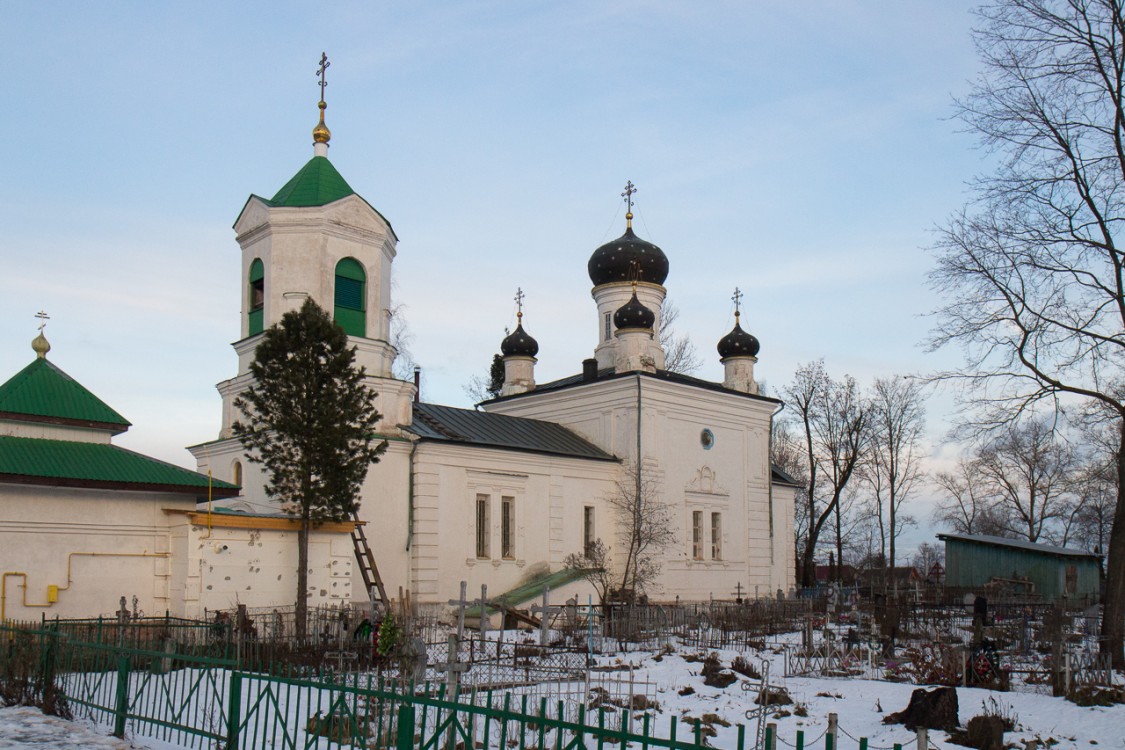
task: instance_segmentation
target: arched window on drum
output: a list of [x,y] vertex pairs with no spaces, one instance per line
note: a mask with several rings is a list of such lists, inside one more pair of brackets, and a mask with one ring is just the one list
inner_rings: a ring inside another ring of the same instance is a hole
[[344,258],[337,263],[335,271],[334,321],[341,326],[347,334],[355,336],[366,336],[366,275],[362,265],[353,258]]

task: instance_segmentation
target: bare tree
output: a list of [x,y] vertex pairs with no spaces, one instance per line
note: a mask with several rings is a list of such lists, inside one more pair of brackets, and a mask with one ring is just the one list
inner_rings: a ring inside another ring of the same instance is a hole
[[580,553],[570,553],[564,560],[564,567],[572,570],[581,571],[583,578],[590,582],[598,596],[599,603],[603,605],[608,602],[617,580],[613,570],[612,559],[608,548],[601,539],[596,539],[585,549]]
[[[965,367],[943,375],[963,382],[965,399],[984,410],[978,423],[994,426],[1042,401],[1058,405],[1067,399],[1092,400],[1114,414],[1118,434],[1125,430],[1125,257],[1115,238],[1125,214],[1125,5],[1122,0],[1002,0],[979,11],[981,26],[974,34],[984,70],[971,95],[958,105],[960,118],[998,158],[995,172],[977,181],[975,200],[942,230],[932,282],[947,300],[937,311],[938,325],[931,338],[932,346],[961,345],[965,352]],[[1125,503],[1117,501],[1109,544],[1102,628],[1104,652],[1109,653],[1115,668],[1125,669]],[[1118,493],[1125,477],[1125,443],[1122,439],[1115,459]]]
[[1042,419],[1033,419],[1022,423],[1014,424],[980,450],[978,457],[979,481],[992,501],[1005,530],[1013,536],[1036,542],[1042,537],[1049,538],[1052,530],[1065,516],[1074,461],[1071,449],[1057,437],[1052,423]]
[[790,418],[801,433],[808,472],[804,507],[798,511],[805,515],[805,541],[798,557],[802,586],[815,586],[815,553],[821,532],[830,518],[834,519],[836,534],[836,559],[842,559],[843,541],[840,501],[859,464],[868,441],[869,431],[868,407],[854,379],[847,375],[842,381],[833,381],[825,371],[822,360],[798,367],[792,384],[784,391],[785,400],[795,407]]
[[409,380],[413,377],[416,363],[410,349],[414,339],[413,334],[408,325],[405,315],[406,306],[400,303],[387,309],[389,324],[390,343],[395,352],[391,367],[393,376],[401,380]]
[[934,482],[942,492],[934,511],[934,520],[945,524],[953,533],[1005,536],[1006,532],[1003,524],[997,513],[986,488],[979,482],[980,474],[979,463],[976,456],[961,456],[952,472],[939,472],[934,477]]
[[703,362],[689,336],[676,333],[674,325],[681,313],[670,299],[665,299],[661,312],[660,330],[658,334],[659,342],[665,353],[665,369],[669,371],[684,374],[692,374],[702,368]]
[[[864,475],[873,490],[882,543],[881,551],[887,555],[888,568],[893,571],[896,565],[896,541],[905,527],[915,522],[901,510],[922,476],[921,462],[924,415],[922,385],[917,381],[899,376],[875,379],[870,400],[871,422],[871,440]],[[897,585],[897,577],[890,577]]]
[[664,550],[676,542],[673,507],[662,500],[657,482],[650,471],[631,463],[626,465],[611,492],[603,499],[616,518],[616,546],[606,546],[600,538],[582,553],[569,555],[565,563],[567,567],[584,571],[585,578],[593,584],[604,602],[610,599],[632,600],[646,593],[658,578],[661,568],[660,559]]
[[800,561],[808,531],[808,522],[809,516],[806,510],[808,504],[809,470],[803,440],[793,432],[790,420],[774,420],[770,444],[770,456],[771,466],[779,469],[793,479],[798,486],[794,493],[794,559]]
[[505,372],[503,357],[498,353],[493,355],[487,378],[479,375],[471,376],[469,383],[462,387],[463,392],[471,399],[477,403],[495,398],[499,396],[504,384]]
[[945,555],[944,546],[929,542],[923,542],[918,547],[914,555],[911,559],[911,565],[924,577],[928,577],[935,564],[941,564],[944,566]]

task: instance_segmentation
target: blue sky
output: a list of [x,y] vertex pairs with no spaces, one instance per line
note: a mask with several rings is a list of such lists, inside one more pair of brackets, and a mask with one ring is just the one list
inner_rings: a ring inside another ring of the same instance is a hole
[[[516,286],[526,291],[526,327],[540,342],[539,381],[575,373],[596,344],[596,316],[585,265],[591,251],[623,230],[622,185],[637,183],[637,232],[665,249],[672,266],[666,286],[706,363],[700,376],[722,378],[714,345],[733,323],[730,295],[736,284],[746,292],[743,323],[763,342],[757,372],[774,389],[789,381],[797,365],[823,356],[830,373],[860,378],[933,370],[951,361],[952,354],[926,355],[920,346],[935,299],[925,285],[933,227],[967,200],[966,183],[984,168],[983,155],[949,115],[978,69],[969,33],[973,3],[945,0],[780,2],[83,3],[24,3],[6,13],[0,56],[8,147],[0,182],[0,357],[9,375],[30,361],[38,309],[50,312],[51,359],[135,423],[119,444],[191,467],[185,446],[216,437],[221,414],[215,383],[235,374],[239,313],[238,247],[230,227],[250,192],[271,196],[310,156],[318,93],[314,72],[322,50],[329,54],[328,123],[333,133],[330,158],[352,186],[390,220],[400,238],[395,294],[405,311],[429,401],[468,406],[462,385],[485,370],[515,312]],[[930,405],[931,434],[941,437],[951,399],[939,394]]]

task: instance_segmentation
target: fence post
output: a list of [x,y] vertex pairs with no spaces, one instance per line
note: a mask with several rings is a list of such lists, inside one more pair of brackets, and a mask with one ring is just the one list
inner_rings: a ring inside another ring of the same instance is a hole
[[395,746],[396,750],[412,750],[414,746],[415,714],[413,706],[409,703],[404,702],[399,706],[396,733],[396,741]]
[[128,705],[129,670],[130,665],[128,656],[120,655],[118,659],[114,725],[113,735],[120,739],[124,738]]
[[238,750],[240,741],[241,709],[241,695],[242,689],[240,672],[231,670],[230,674],[229,687],[229,695],[227,737],[226,750]]
[[826,750],[835,750],[838,746],[838,714],[831,712],[828,716],[828,727],[826,731]]
[[928,729],[921,726],[917,728],[917,744],[916,746],[917,750],[927,750],[928,746]]

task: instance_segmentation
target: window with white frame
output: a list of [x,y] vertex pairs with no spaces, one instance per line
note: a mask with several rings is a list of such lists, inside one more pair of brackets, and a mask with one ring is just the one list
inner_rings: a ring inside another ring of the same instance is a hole
[[475,506],[476,552],[476,557],[482,559],[488,559],[490,555],[490,538],[491,534],[490,521],[490,496],[486,494],[477,494]]
[[611,338],[612,330],[612,320],[611,313],[607,312],[604,315],[604,340],[608,342]]
[[721,513],[717,512],[711,512],[711,560],[722,560],[722,524]]
[[703,511],[692,511],[692,558],[696,560],[703,560],[703,531],[702,527],[703,521]]
[[501,501],[501,557],[505,559],[515,559],[515,498],[510,496],[502,496]]
[[596,539],[595,530],[595,510],[593,506],[584,506],[583,511],[583,548],[585,557],[591,557],[594,549],[594,544]]

